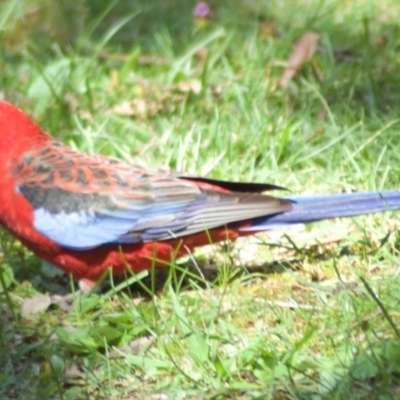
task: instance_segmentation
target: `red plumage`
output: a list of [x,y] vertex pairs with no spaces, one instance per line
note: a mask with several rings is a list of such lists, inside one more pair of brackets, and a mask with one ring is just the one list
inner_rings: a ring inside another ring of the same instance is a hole
[[[204,229],[187,233],[176,231],[176,238],[163,235],[163,240],[143,240],[136,243],[102,243],[92,248],[75,249],[61,244],[40,232],[35,226],[35,198],[31,199],[27,194],[29,189],[43,192],[56,187],[65,191],[81,194],[95,193],[101,189],[101,194],[109,195],[118,190],[123,190],[125,198],[131,195],[146,200],[147,191],[141,192],[136,187],[141,184],[138,176],[147,182],[159,180],[157,188],[169,185],[178,193],[169,196],[178,198],[190,196],[194,199],[201,194],[206,202],[215,197],[227,197],[229,201],[233,200],[234,206],[243,200],[247,208],[256,207],[261,208],[249,214],[257,217],[268,213],[275,213],[290,209],[292,205],[287,201],[249,192],[253,188],[251,184],[240,184],[208,180],[204,178],[182,177],[174,172],[147,170],[127,164],[122,161],[100,156],[94,156],[76,152],[56,141],[44,132],[21,111],[9,103],[0,102],[0,174],[3,178],[0,184],[0,222],[28,248],[41,258],[69,273],[78,280],[96,281],[111,266],[115,275],[129,268],[136,272],[156,266],[161,266],[191,251],[194,247],[229,239],[234,241],[240,234],[238,227],[248,225],[248,218],[238,214],[237,218],[231,216],[218,226],[204,224]],[[95,173],[111,184],[103,188],[94,177]],[[253,184],[255,192],[274,187],[271,185]],[[113,173],[122,175],[120,183],[115,183]],[[240,188],[237,193],[226,188],[231,186]],[[85,170],[85,176],[79,181],[81,170]],[[151,202],[157,201],[149,189],[152,196]],[[126,175],[132,173],[132,180]],[[126,187],[116,188],[127,183]],[[202,213],[200,203],[198,212]]]
[[398,191],[375,193],[356,193],[279,199],[260,193],[280,187],[267,184],[227,182],[187,175],[171,171],[146,169],[111,158],[80,153],[71,149],[47,135],[21,111],[11,104],[0,101],[0,222],[27,247],[43,259],[69,273],[77,280],[96,281],[110,266],[115,275],[131,268],[135,273],[155,266],[163,266],[191,251],[195,247],[279,227],[331,218],[400,209],[400,195]]

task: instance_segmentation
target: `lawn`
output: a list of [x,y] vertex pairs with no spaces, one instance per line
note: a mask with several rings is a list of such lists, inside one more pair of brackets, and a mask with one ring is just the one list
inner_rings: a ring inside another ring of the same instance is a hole
[[[55,137],[74,148],[91,153],[101,153],[151,167],[176,169],[224,180],[267,182],[288,188],[292,192],[309,194],[398,189],[400,172],[400,8],[397,0],[332,0],[210,1],[211,19],[192,19],[195,1],[98,1],[54,2],[50,0],[4,0],[0,5],[0,96],[20,107]],[[108,277],[91,293],[73,295],[71,307],[61,307],[57,295],[76,293],[76,281],[38,259],[5,231],[0,232],[0,399],[342,399],[394,399],[400,397],[399,226],[399,214],[389,212],[370,216],[321,222],[198,249],[185,259],[172,260],[169,268],[114,279]],[[292,54],[307,31],[319,34],[317,46],[287,76]]]

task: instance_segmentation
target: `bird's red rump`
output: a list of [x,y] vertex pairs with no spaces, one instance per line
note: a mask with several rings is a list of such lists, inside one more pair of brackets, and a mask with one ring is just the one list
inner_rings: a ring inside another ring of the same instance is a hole
[[97,281],[108,268],[112,268],[113,274],[120,274],[125,271],[130,270],[136,273],[148,269],[156,267],[167,267],[172,265],[179,258],[192,252],[195,247],[201,246],[218,242],[230,240],[235,240],[239,235],[238,231],[225,228],[221,228],[211,230],[207,232],[200,232],[185,239],[177,239],[159,242],[154,242],[120,246],[113,245],[103,246],[99,248],[83,251],[79,251],[60,249],[54,254],[50,256],[45,252],[36,250],[37,254],[66,272],[71,274],[78,280],[85,278],[91,281]]
[[231,193],[232,191],[228,189],[222,187],[216,184],[209,183],[208,181],[204,181],[193,179],[188,179],[184,177],[185,178],[180,178],[182,179],[195,184],[200,188],[204,190],[215,191],[215,192],[226,193]]

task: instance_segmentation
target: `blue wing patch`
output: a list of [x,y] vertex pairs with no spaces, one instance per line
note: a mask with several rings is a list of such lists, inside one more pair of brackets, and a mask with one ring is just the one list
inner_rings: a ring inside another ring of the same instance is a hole
[[[54,214],[44,208],[40,208],[34,211],[34,225],[35,229],[47,237],[59,243],[63,247],[82,250],[91,249],[105,243],[113,243],[121,236],[130,231],[135,222],[131,219],[123,218],[117,218],[104,215],[99,215],[90,210],[67,213],[65,212]],[[139,242],[135,237],[131,237],[131,243]]]
[[[112,209],[99,212],[89,209],[71,212],[62,211],[54,213],[43,207],[34,210],[34,226],[37,231],[67,248],[83,250],[94,248],[104,244],[138,243],[152,240],[163,239],[167,235],[171,238],[171,229],[178,231],[185,228],[187,222],[185,218],[180,218],[184,204],[180,202],[169,208],[149,204],[147,209],[136,210],[132,209]],[[157,234],[150,237],[153,229],[158,230]]]

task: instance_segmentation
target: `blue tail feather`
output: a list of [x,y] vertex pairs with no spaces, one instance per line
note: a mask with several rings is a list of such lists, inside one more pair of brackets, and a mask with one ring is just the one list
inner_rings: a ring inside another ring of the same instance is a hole
[[359,193],[349,193],[315,196],[301,196],[288,198],[293,204],[293,208],[286,212],[270,216],[257,218],[253,221],[252,225],[242,229],[248,231],[255,231],[273,229],[281,227],[287,227],[296,224],[306,223],[335,218],[344,217],[349,217],[380,212],[397,210],[400,209],[400,191],[389,191],[385,192]]

